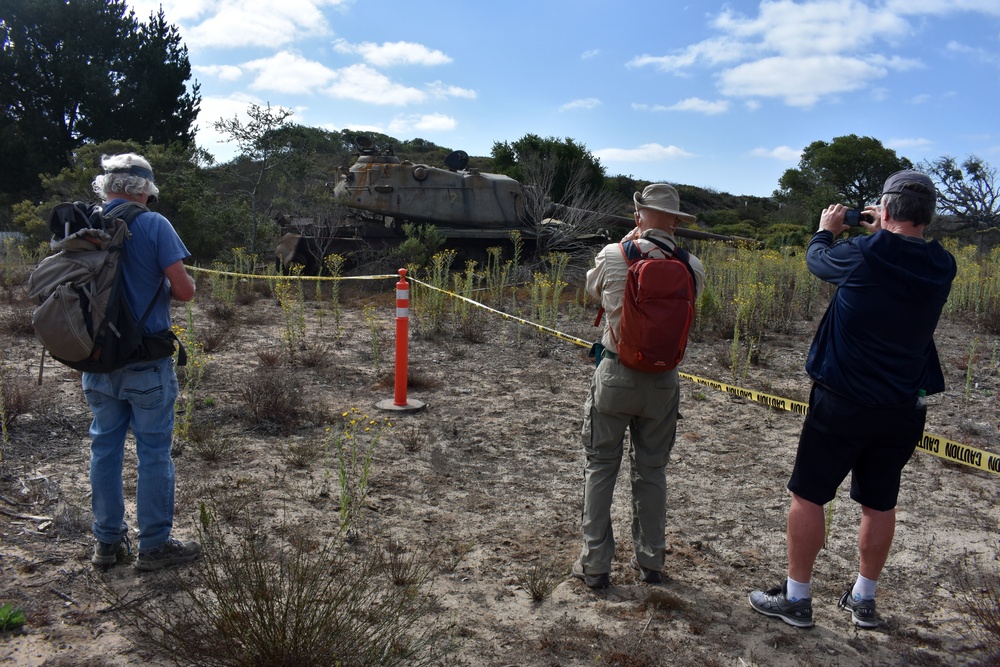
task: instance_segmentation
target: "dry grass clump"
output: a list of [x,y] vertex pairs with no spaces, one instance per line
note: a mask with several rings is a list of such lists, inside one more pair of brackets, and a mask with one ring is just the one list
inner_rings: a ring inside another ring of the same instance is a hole
[[991,553],[980,554],[966,553],[957,572],[958,587],[960,591],[959,600],[963,612],[970,619],[968,623],[970,634],[978,640],[986,657],[982,664],[989,665],[1000,665],[1000,541],[994,540]]
[[658,612],[662,614],[681,613],[688,611],[690,608],[690,603],[674,594],[665,590],[652,590],[646,595],[644,600],[639,606],[639,610],[650,612]]
[[275,367],[281,364],[283,358],[282,349],[277,346],[269,346],[258,348],[255,352],[262,367]]
[[331,364],[334,357],[332,348],[328,345],[320,343],[320,344],[303,345],[296,353],[296,360],[298,364],[306,368],[323,369],[327,367]]
[[221,351],[227,348],[238,338],[240,331],[239,321],[233,317],[224,319],[213,319],[211,323],[200,328],[198,339],[202,346],[204,353],[209,354]]
[[298,376],[288,369],[280,367],[266,367],[262,366],[244,375],[240,387],[239,395],[245,407],[245,415],[252,423],[262,425],[270,424],[288,431],[304,417],[304,409],[301,399],[301,391]]
[[560,575],[551,564],[547,563],[536,562],[522,573],[520,583],[534,602],[541,602],[550,596],[561,580]]
[[118,620],[128,627],[135,645],[181,664],[196,664],[211,667],[247,667],[259,665],[306,667],[338,665],[346,667],[439,665],[455,649],[452,626],[427,621],[436,602],[421,590],[427,566],[414,557],[399,558],[400,584],[387,577],[385,556],[372,547],[351,547],[341,540],[330,539],[317,546],[315,539],[306,541],[306,549],[296,547],[303,541],[279,542],[275,536],[289,531],[262,532],[250,527],[231,530],[219,524],[203,504],[201,511],[202,561],[174,578],[179,592],[169,604],[154,599],[135,606],[126,602],[128,591],[118,593],[109,579],[102,583]]
[[31,381],[24,377],[20,377],[0,367],[0,415],[4,432],[11,427],[18,417],[35,411],[38,397],[37,386]]
[[285,440],[286,445],[279,450],[282,460],[291,467],[299,469],[308,469],[314,462],[322,460],[325,450],[325,441],[321,438],[307,438],[303,440]]
[[34,309],[34,304],[15,303],[0,309],[0,333],[8,336],[25,337],[32,337],[34,334],[34,329],[32,323],[32,317]]
[[214,422],[198,421],[192,424],[187,433],[191,451],[202,460],[209,462],[217,462],[227,459],[233,454],[243,448],[246,443],[245,438],[235,434],[221,432],[216,426]]

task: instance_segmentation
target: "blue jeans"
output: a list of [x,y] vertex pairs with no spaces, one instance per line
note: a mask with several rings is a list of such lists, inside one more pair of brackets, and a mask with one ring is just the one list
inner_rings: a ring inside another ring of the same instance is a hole
[[126,435],[130,427],[135,437],[138,463],[137,512],[140,551],[153,551],[169,540],[173,522],[175,473],[171,453],[175,401],[178,395],[178,383],[171,356],[159,360],[138,362],[109,373],[83,373],[82,388],[94,416],[90,429],[91,443],[90,479],[92,492],[93,534],[99,542],[115,543],[127,534],[122,475]]

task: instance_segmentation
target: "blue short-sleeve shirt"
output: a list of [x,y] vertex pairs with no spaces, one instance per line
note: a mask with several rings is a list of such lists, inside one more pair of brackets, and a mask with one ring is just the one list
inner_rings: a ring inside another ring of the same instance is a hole
[[[126,299],[137,319],[141,317],[155,297],[155,302],[143,328],[148,334],[170,329],[170,286],[164,275],[164,270],[171,265],[191,255],[169,221],[157,212],[144,212],[135,218],[129,226],[131,237],[126,241],[123,262],[123,272],[125,279]],[[114,199],[103,205],[106,211],[126,200]]]

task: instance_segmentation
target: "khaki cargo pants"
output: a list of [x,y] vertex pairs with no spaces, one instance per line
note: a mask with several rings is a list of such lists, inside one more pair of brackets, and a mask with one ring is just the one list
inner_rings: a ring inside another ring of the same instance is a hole
[[633,370],[622,365],[615,354],[605,352],[604,359],[594,372],[584,410],[582,437],[586,461],[582,521],[583,543],[581,561],[587,574],[610,573],[615,549],[611,513],[613,494],[623,455],[624,433],[630,427],[631,437],[630,460],[631,466],[632,536],[637,563],[647,569],[661,571],[664,563],[666,503],[666,468],[675,439],[679,399],[677,369],[661,373],[649,373]]

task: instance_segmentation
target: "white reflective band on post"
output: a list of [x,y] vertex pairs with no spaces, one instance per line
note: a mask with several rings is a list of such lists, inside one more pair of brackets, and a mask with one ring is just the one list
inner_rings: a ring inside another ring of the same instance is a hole
[[396,289],[396,296],[397,300],[408,300],[409,289]]
[[397,307],[396,312],[396,318],[408,318],[408,307]]

